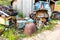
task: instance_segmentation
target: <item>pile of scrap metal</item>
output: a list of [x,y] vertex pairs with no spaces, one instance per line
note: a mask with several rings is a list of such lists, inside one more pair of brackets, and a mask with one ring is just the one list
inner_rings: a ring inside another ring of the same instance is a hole
[[[57,10],[58,9],[57,6],[55,6],[55,2],[59,0],[52,0],[50,1],[50,7],[51,7],[52,15],[51,16],[52,19],[54,19],[54,20],[56,19],[57,20],[60,19],[60,12],[58,12],[58,10]],[[57,8],[57,9],[56,9]]]
[[[17,18],[17,13],[18,15],[17,11],[10,7],[4,6],[1,5],[0,8],[0,25],[2,25],[6,27],[5,30],[6,30],[11,27],[14,27],[18,29],[21,29],[23,30],[24,29],[24,33],[27,35],[30,35],[36,31],[36,25],[34,24],[34,20],[28,17],[24,18],[19,19],[21,18]],[[16,26],[18,27],[15,27]],[[33,31],[32,32],[32,30],[33,30]],[[23,29],[22,29],[22,28],[23,28]]]
[[[16,17],[18,13],[16,11],[9,7],[1,6],[0,7],[0,22],[1,20],[0,24],[6,25],[9,26],[13,26],[11,25],[16,26],[17,24],[17,28],[20,29],[24,29],[24,31],[23,32],[27,35],[29,36],[30,35],[35,32],[36,32],[37,29],[35,28],[41,28],[42,27],[43,29],[44,25],[49,24],[50,18],[52,13],[53,7],[53,5],[50,6],[51,3],[46,1],[39,1],[35,3],[34,6],[34,11],[31,15],[30,13],[30,17],[22,18],[18,18],[16,21]],[[54,4],[54,3],[53,2],[53,4]],[[3,22],[2,23],[2,21],[3,21]],[[36,27],[36,25],[37,25],[37,26]]]
[[[34,11],[31,15],[30,13],[30,18],[25,18],[17,20],[17,24],[18,28],[23,28],[24,29],[24,33],[27,35],[30,35],[36,31],[36,28],[40,28],[45,26],[43,25],[49,24],[50,18],[52,13],[51,9],[52,9],[50,6],[49,2],[43,1],[39,1],[35,3],[34,6]],[[36,25],[37,25],[37,26],[36,27]]]
[[[51,9],[49,3],[50,2],[43,1],[39,1],[35,3],[34,6],[34,13],[31,14],[30,17],[35,20],[38,27],[44,27],[44,25],[48,24],[48,23],[50,19],[49,19],[51,15]],[[32,15],[33,15],[33,16],[32,17]],[[35,15],[35,16],[34,17],[34,15]]]
[[42,23],[44,25],[49,24],[50,19],[52,15],[53,10],[54,12],[55,1],[59,1],[57,0],[50,0],[48,1],[44,0],[46,1],[37,1],[34,5],[34,11],[31,15],[30,13],[30,18],[34,19],[35,20],[37,25],[41,27]]
[[23,33],[27,35],[28,36],[29,36],[35,32],[36,32],[37,29],[35,23],[34,25],[34,20],[28,17],[22,19],[21,18],[17,20],[17,28],[19,29],[23,29]]
[[11,6],[4,6],[0,5],[0,24],[7,26],[5,27],[12,26],[14,24],[16,24],[16,16],[18,13],[14,10],[13,10]]

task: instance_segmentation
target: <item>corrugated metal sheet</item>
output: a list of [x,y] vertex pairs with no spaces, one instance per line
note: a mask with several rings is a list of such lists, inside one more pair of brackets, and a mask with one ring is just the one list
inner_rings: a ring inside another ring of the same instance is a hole
[[18,7],[16,7],[19,12],[23,12],[23,17],[28,17],[31,12],[32,14],[33,10],[34,0],[17,0],[16,5]]

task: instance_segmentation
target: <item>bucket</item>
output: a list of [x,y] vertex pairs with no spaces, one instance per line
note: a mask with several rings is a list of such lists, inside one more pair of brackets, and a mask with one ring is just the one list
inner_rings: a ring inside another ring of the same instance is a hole
[[27,21],[23,20],[17,20],[18,28],[24,28],[25,24]]

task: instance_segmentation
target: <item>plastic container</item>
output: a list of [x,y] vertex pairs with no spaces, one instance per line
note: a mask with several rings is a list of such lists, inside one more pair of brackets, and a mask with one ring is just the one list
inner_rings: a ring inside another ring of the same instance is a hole
[[25,20],[17,20],[18,28],[24,28],[25,24],[27,21]]

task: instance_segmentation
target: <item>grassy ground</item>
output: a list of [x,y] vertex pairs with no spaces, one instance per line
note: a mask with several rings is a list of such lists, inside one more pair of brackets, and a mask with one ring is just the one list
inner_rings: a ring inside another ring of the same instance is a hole
[[[3,32],[3,34],[1,36],[8,39],[9,40],[16,40],[18,38],[23,38],[28,37],[20,30],[19,29],[20,33],[16,33],[19,32],[14,28],[13,27]],[[32,35],[32,36],[37,34],[43,31],[44,30],[49,30],[60,20],[51,20],[51,24],[47,25],[43,28],[38,28],[37,32]]]
[[44,28],[38,28],[37,32],[39,33],[43,31],[44,30],[51,30],[49,29],[53,28],[54,24],[55,26],[56,24],[59,20],[51,20],[49,25],[44,26]]

